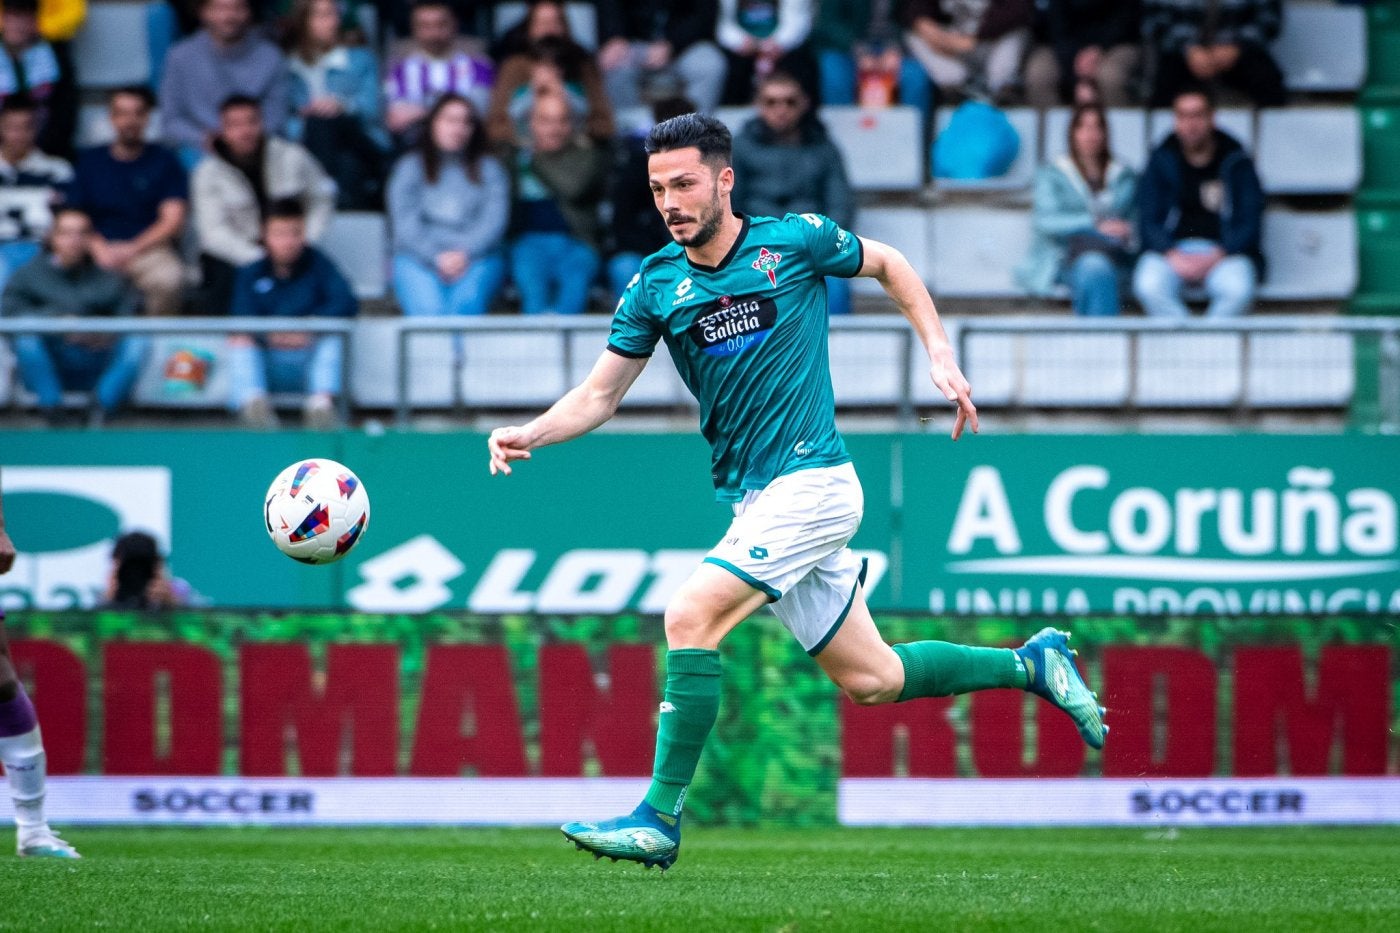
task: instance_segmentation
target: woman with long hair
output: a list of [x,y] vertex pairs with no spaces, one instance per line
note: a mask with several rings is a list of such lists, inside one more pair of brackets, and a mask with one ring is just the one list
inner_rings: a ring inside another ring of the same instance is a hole
[[487,141],[481,121],[467,98],[447,93],[434,104],[425,120],[426,128],[416,149],[401,158],[390,175],[387,197],[393,239],[393,287],[405,316],[485,314],[506,275],[503,244],[510,213],[510,179],[500,163],[486,153]]
[[1034,241],[1025,262],[1016,270],[1017,282],[1034,295],[1050,296],[1060,284],[1069,286],[1074,313],[1089,316],[1112,316],[1121,310],[1121,281],[1132,257],[1136,208],[1137,174],[1112,158],[1105,110],[1096,103],[1077,106],[1068,125],[1068,152],[1040,166],[1035,180],[1033,208]]
[[338,184],[340,209],[376,209],[381,201],[383,177],[390,141],[383,124],[378,62],[368,48],[349,43],[336,0],[296,0],[287,18],[286,34],[292,114],[286,126],[286,136],[305,145]]

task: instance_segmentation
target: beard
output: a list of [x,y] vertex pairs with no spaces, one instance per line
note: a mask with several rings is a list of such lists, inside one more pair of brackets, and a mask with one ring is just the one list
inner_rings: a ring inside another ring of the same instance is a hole
[[717,192],[708,209],[702,212],[698,218],[698,229],[691,235],[687,237],[672,233],[674,241],[684,247],[702,248],[712,240],[718,232],[723,222],[723,213],[720,199]]

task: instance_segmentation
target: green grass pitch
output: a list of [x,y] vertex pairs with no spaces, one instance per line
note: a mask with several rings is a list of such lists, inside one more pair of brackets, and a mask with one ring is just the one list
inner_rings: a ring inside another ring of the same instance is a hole
[[634,865],[596,861],[571,847],[553,830],[405,829],[103,829],[78,827],[66,834],[86,855],[82,862],[0,860],[0,930],[163,929],[337,930],[370,929],[702,931],[717,930],[1170,930],[1207,931],[1400,930],[1400,828],[1189,829],[1154,833],[1137,829],[856,830],[852,829],[688,829],[680,861],[666,876]]

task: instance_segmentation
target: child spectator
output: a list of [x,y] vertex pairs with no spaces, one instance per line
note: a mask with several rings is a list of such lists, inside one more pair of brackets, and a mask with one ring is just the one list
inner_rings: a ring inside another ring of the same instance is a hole
[[816,58],[807,43],[814,21],[814,0],[721,0],[716,31],[717,38],[727,57],[727,75],[723,100],[728,104],[741,105],[751,101],[758,82],[776,70],[793,76],[805,90],[819,94],[820,77]]
[[412,8],[412,47],[406,54],[390,62],[385,83],[387,127],[400,147],[407,148],[418,141],[427,112],[442,95],[452,93],[468,99],[477,113],[487,112],[494,74],[491,64],[474,56],[458,39],[458,23],[451,6],[440,0],[419,0]]
[[718,10],[717,0],[649,0],[643,3],[626,0],[598,0],[600,43],[598,58],[608,95],[618,111],[643,105],[646,100],[682,93],[704,112],[710,112],[719,104],[726,79],[726,59],[715,40]]
[[13,271],[31,260],[38,254],[52,219],[52,209],[62,198],[62,192],[73,176],[73,170],[66,160],[45,154],[36,147],[37,121],[34,105],[22,96],[12,96],[0,104],[0,290]]

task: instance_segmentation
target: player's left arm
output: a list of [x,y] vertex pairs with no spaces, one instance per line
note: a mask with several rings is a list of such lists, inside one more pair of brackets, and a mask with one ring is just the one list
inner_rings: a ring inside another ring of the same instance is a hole
[[859,238],[863,253],[863,260],[857,276],[875,278],[914,328],[929,355],[931,380],[948,400],[956,404],[958,409],[951,435],[953,440],[958,440],[968,423],[976,434],[979,429],[977,410],[971,400],[971,387],[956,362],[951,344],[942,325],[930,294],[905,256],[896,249],[874,240]]

